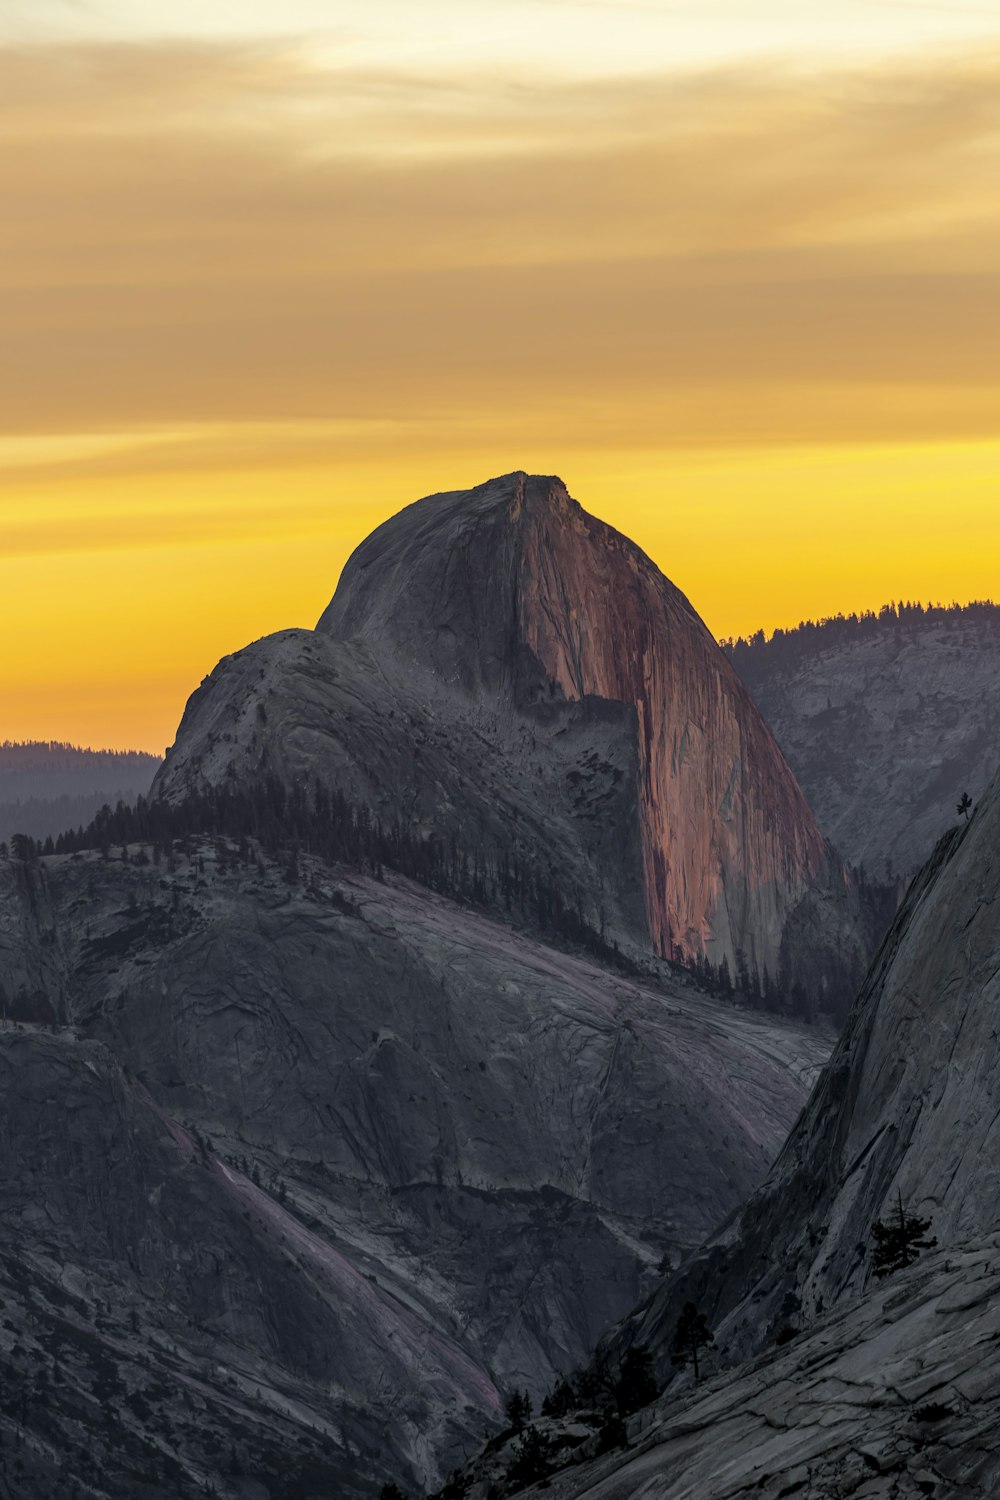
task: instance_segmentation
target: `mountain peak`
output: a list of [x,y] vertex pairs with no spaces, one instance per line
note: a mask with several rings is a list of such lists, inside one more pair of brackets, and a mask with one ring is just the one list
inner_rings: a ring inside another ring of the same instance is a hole
[[[246,662],[237,659],[186,718],[162,786],[182,780],[185,766],[229,776],[241,755],[296,779],[336,776],[384,817],[402,807],[433,833],[468,840],[477,826],[522,849],[567,890],[587,891],[597,927],[605,930],[615,907],[626,930],[666,959],[707,959],[752,994],[823,992],[825,1008],[840,1004],[863,972],[868,940],[855,891],[827,846],[782,755],[737,675],[686,598],[635,543],[581,508],[558,477],[515,471],[466,490],[429,495],[386,521],[356,549],[315,632],[260,644]],[[246,685],[269,698],[261,716],[246,700]]]

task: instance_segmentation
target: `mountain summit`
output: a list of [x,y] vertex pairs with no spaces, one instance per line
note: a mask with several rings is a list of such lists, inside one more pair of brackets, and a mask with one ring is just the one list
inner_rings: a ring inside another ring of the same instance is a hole
[[315,632],[282,632],[224,661],[192,699],[157,786],[170,797],[207,781],[269,771],[292,783],[324,779],[386,821],[400,819],[488,864],[511,850],[588,923],[617,942],[679,961],[710,961],[759,990],[847,994],[861,976],[868,945],[859,903],[844,867],[822,837],[794,777],[740,679],[687,599],[635,544],[582,509],[558,478],[515,472],[465,491],[429,495],[384,523],[355,551]]

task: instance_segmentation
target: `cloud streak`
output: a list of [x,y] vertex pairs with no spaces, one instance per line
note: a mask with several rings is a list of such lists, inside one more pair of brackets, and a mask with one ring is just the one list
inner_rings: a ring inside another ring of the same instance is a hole
[[3,59],[0,130],[18,143],[0,165],[8,231],[0,281],[7,372],[17,372],[2,396],[10,431],[59,431],[152,422],[440,416],[512,401],[527,389],[533,401],[580,397],[607,382],[642,405],[642,391],[704,382],[738,392],[741,385],[840,384],[865,385],[992,385],[1000,382],[1000,201],[989,188],[1000,159],[1000,57],[954,58],[948,66],[824,74],[760,66],[617,83],[528,86],[505,77],[439,78],[319,70],[289,48],[121,47],[10,51]]
[[[164,744],[185,692],[222,654],[267,629],[315,619],[346,555],[368,529],[415,495],[521,466],[562,472],[580,498],[646,545],[723,634],[906,594],[969,597],[995,590],[998,452],[995,442],[1000,370],[1000,56],[987,52],[845,70],[766,62],[585,82],[484,68],[474,72],[350,67],[336,50],[324,65],[296,44],[99,46],[0,48],[0,244],[0,595],[10,640],[31,617],[31,658],[10,652],[0,682],[11,733]],[[72,646],[79,689],[66,688]],[[139,678],[171,685],[137,693]],[[976,548],[954,545],[964,526]]]

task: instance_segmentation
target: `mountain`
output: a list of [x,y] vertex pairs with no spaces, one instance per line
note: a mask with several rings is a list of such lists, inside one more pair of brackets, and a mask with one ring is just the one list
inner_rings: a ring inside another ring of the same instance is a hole
[[655,1322],[662,1265],[688,1253],[760,1183],[830,1047],[825,1033],[712,996],[676,959],[723,967],[774,1003],[802,994],[832,1008],[869,951],[875,911],[826,843],[748,693],[687,602],[634,546],[577,507],[559,481],[517,474],[461,494],[429,497],[379,529],[354,555],[317,630],[280,632],[223,661],[195,693],[150,797],[103,814],[48,855],[19,839],[0,876],[0,1480],[20,1500],[226,1495],[227,1500],[364,1500],[391,1479],[413,1492],[436,1484],[502,1424],[502,1401],[516,1385],[538,1396],[642,1300]]
[[0,865],[0,1490],[21,1500],[186,1497],[213,1491],[235,1500],[313,1500],[372,1495],[390,1478],[422,1491],[496,1429],[503,1396],[517,1383],[538,1394],[657,1282],[660,1256],[687,1251],[762,1177],[829,1047],[822,1033],[713,1002],[687,980],[658,989],[541,943],[385,871],[380,878],[302,857],[297,872],[223,839],[190,837],[170,849],[138,844],[107,859],[98,850]]
[[881,877],[892,871],[910,875],[926,860],[937,838],[955,821],[955,807],[963,790],[976,799],[992,778],[1000,732],[1000,605],[980,603],[962,607],[885,606],[877,613],[836,618],[728,643],[727,651],[790,763],[824,832],[853,864]]
[[[1000,979],[1000,776],[996,777],[970,823],[946,834],[911,888],[814,1093],[765,1183],[721,1231],[606,1341],[606,1358],[635,1343],[648,1344],[668,1393],[630,1423],[631,1449],[596,1459],[592,1438],[585,1459],[546,1486],[553,1495],[589,1499],[800,1495],[810,1500],[831,1495],[988,1497],[1000,1488],[1000,1302],[1000,1198],[997,1157],[1000,1087],[995,1062]],[[911,1266],[880,1282],[872,1277],[873,1223],[890,1222],[900,1206],[928,1222],[931,1244]],[[706,1356],[711,1378],[700,1390],[670,1365],[674,1334],[683,1302],[693,1298],[714,1332],[718,1353]]]
[[88,824],[103,805],[134,801],[139,795],[147,796],[161,759],[141,752],[82,749],[63,742],[0,742],[0,842],[6,842],[17,832],[43,841],[73,827]]
[[830,1010],[844,1005],[862,976],[879,921],[816,826],[804,797],[750,696],[688,601],[635,545],[579,507],[559,479],[515,473],[465,491],[429,496],[387,521],[356,550],[316,631],[283,631],[223,660],[193,697],[155,785],[155,794],[176,801],[206,786],[242,785],[265,774],[307,788],[319,777],[388,826],[402,823],[484,870],[501,901],[510,865],[561,899],[583,923],[629,952],[721,966],[747,989],[805,997]]

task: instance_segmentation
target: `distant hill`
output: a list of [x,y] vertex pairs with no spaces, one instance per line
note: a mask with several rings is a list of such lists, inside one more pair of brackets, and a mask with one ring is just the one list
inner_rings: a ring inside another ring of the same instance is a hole
[[6,841],[17,831],[42,839],[89,822],[104,803],[133,802],[137,796],[147,794],[161,759],[145,752],[88,749],[61,742],[14,741],[0,741],[0,841]]
[[794,629],[721,642],[789,760],[824,832],[848,858],[881,879],[889,868],[907,875],[923,861],[939,834],[956,820],[955,805],[963,789],[976,799],[1000,764],[1000,604],[984,601],[963,605],[886,604],[878,611],[804,622]]

